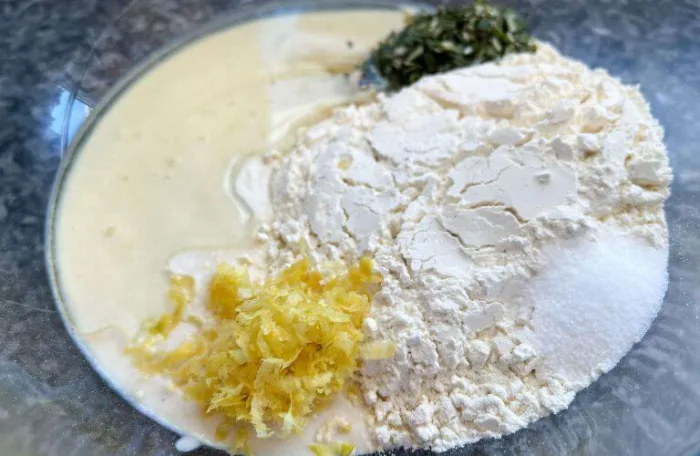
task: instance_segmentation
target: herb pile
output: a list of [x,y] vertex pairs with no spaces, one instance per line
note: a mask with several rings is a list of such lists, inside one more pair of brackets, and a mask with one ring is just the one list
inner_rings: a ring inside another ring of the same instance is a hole
[[445,72],[457,68],[499,59],[508,53],[523,52],[532,52],[536,49],[523,23],[512,10],[494,7],[484,0],[477,0],[471,6],[460,8],[439,7],[434,13],[419,13],[410,18],[410,22],[402,31],[393,33],[378,45],[364,66],[363,73],[367,74],[375,70],[386,82],[388,89],[395,90],[415,82],[424,75]]

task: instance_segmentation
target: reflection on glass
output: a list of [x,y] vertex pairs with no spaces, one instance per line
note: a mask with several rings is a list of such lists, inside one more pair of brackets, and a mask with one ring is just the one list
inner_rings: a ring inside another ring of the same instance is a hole
[[61,147],[60,152],[62,155],[67,146],[73,139],[78,130],[90,113],[92,108],[86,104],[79,98],[63,87],[57,103],[53,108],[51,112],[52,121],[49,128],[51,132],[61,137]]

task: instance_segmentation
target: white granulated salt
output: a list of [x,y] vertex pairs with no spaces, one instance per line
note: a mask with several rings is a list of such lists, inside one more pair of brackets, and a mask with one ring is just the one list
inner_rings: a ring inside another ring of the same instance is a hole
[[339,109],[333,117],[305,131],[289,154],[270,156],[270,217],[257,234],[267,242],[269,266],[273,273],[306,254],[318,265],[355,261],[360,255],[371,255],[385,280],[364,325],[368,341],[394,341],[398,347],[392,359],[365,361],[358,379],[377,447],[423,447],[441,451],[480,439],[514,432],[539,418],[567,407],[575,393],[613,366],[644,333],[658,310],[666,285],[667,233],[663,210],[671,176],[660,128],[637,88],[626,86],[606,73],[566,58],[542,43],[535,54],[510,55],[501,61],[425,78],[409,88],[365,106]]
[[542,359],[536,374],[543,379],[556,375],[576,388],[585,387],[599,375],[612,369],[632,345],[641,339],[659,310],[668,282],[666,268],[668,249],[657,249],[638,239],[602,231],[594,238],[587,238],[575,241],[575,245],[545,249],[549,265],[529,283],[525,297],[534,307],[531,343]]

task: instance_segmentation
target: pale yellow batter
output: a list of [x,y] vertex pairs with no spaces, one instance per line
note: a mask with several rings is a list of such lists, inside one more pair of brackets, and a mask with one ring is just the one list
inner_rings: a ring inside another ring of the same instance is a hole
[[[143,321],[168,311],[166,266],[176,253],[192,251],[209,261],[257,252],[250,237],[252,217],[232,194],[231,171],[243,157],[261,153],[290,139],[299,121],[332,104],[346,101],[357,93],[353,83],[337,72],[362,62],[370,48],[388,32],[402,25],[402,15],[395,11],[364,10],[313,13],[262,20],[240,26],[197,40],[145,74],[110,107],[81,147],[60,194],[53,240],[59,286],[71,324],[104,376],[150,414],[184,434],[212,443],[216,420],[202,418],[199,407],[185,401],[164,379],[144,377],[123,353],[124,347],[134,337]],[[370,449],[360,412],[341,397],[331,408],[322,412],[308,427],[306,434],[280,444],[279,440],[253,440],[251,447],[259,454],[309,454],[307,448],[321,423],[340,413],[353,424],[353,431],[342,440],[354,442],[360,451]]]

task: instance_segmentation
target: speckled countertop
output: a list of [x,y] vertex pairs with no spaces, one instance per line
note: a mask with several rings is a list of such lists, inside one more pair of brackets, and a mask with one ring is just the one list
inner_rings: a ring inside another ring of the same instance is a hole
[[[149,455],[174,454],[175,435],[139,415],[94,374],[68,336],[54,307],[44,267],[44,222],[48,195],[65,145],[86,114],[118,77],[155,49],[222,12],[261,3],[231,0],[4,0],[0,2],[0,455]],[[538,37],[555,43],[563,52],[594,66],[603,66],[627,82],[640,84],[667,133],[666,141],[675,171],[674,193],[667,206],[671,235],[671,284],[664,308],[646,338],[612,371],[579,396],[569,410],[502,440],[481,443],[450,454],[584,454],[677,455],[694,454],[700,446],[700,167],[700,2],[693,0],[532,0],[506,2],[527,15]]]

